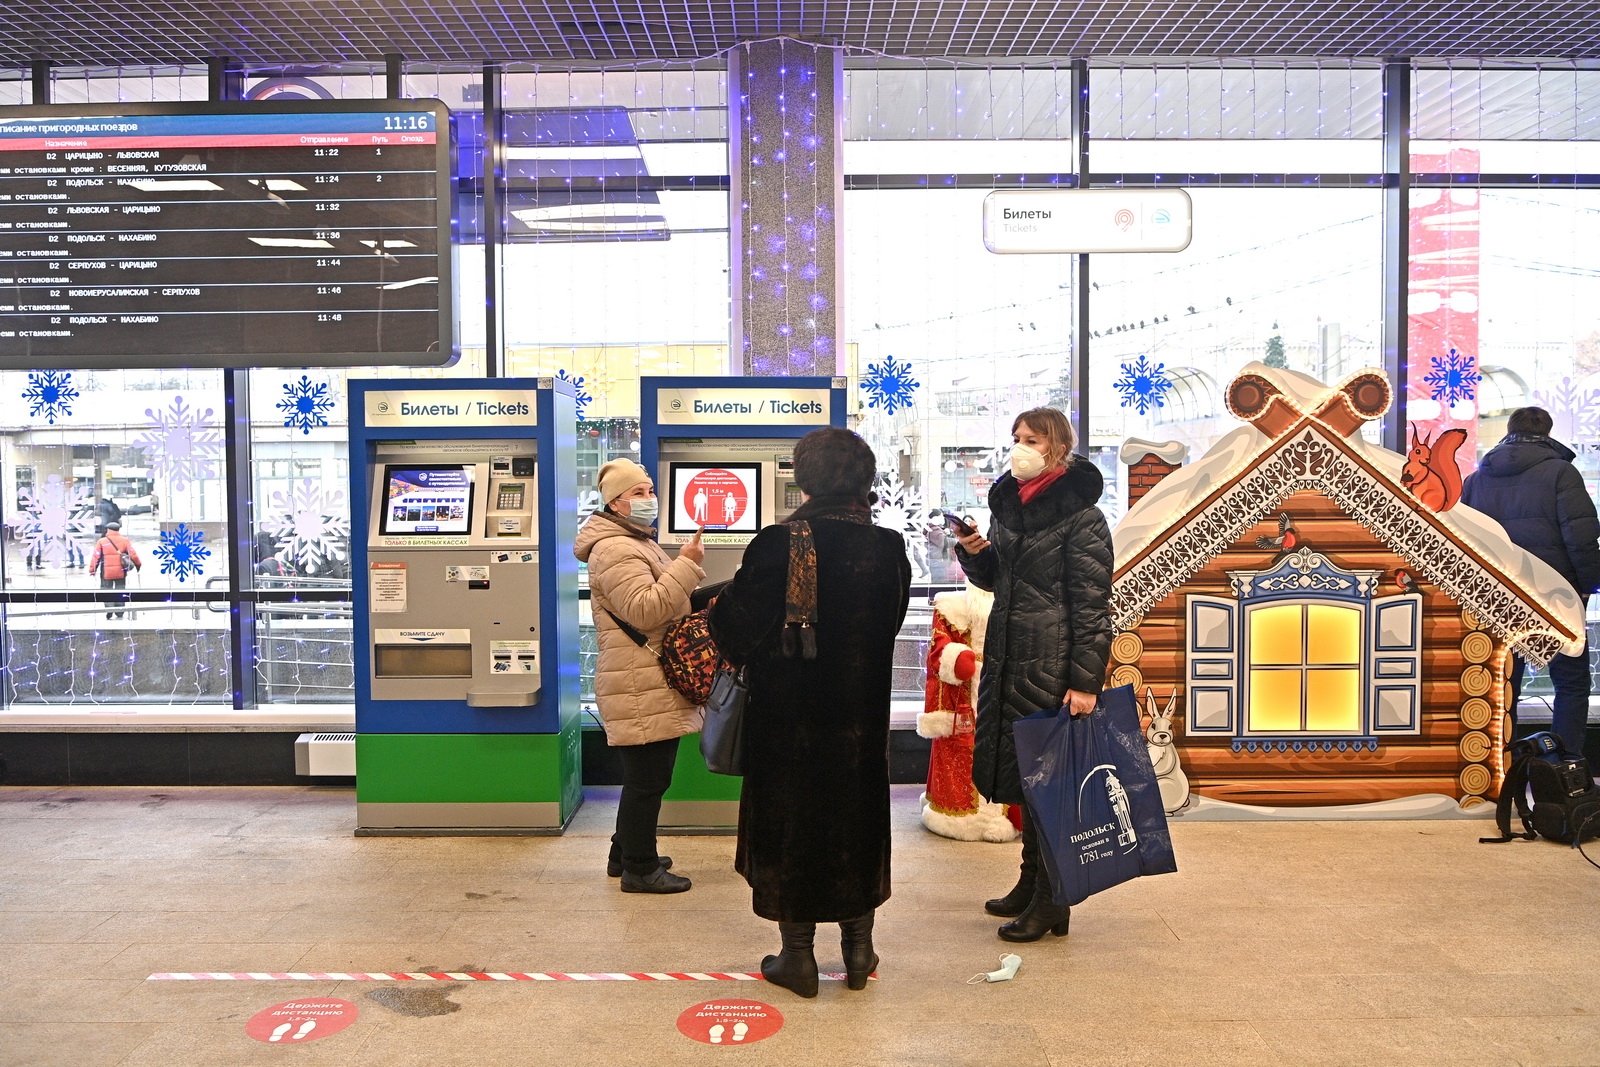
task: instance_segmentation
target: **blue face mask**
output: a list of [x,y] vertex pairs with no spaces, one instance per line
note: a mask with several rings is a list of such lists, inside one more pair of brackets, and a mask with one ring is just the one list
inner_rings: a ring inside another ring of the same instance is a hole
[[635,498],[629,501],[630,512],[628,518],[634,523],[641,526],[650,526],[656,522],[659,512],[658,498]]

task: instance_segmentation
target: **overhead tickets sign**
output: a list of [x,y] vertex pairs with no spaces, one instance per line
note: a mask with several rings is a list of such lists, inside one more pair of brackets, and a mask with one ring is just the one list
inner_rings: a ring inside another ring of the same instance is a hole
[[658,391],[658,423],[665,425],[704,424],[825,426],[829,424],[830,389],[664,388]]
[[991,253],[1013,254],[1127,252],[1178,252],[1188,247],[1192,234],[1192,202],[1187,192],[1180,189],[1071,189],[1063,190],[996,190],[985,198],[983,208],[983,238]]
[[470,390],[409,390],[373,391],[365,394],[365,424],[370,427],[461,426],[530,426],[536,423],[536,392],[531,390],[474,389]]

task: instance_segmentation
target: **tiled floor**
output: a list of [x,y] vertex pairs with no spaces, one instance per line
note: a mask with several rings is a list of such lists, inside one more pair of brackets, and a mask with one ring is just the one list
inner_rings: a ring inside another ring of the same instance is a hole
[[[1554,844],[1478,845],[1484,822],[1187,824],[1174,827],[1181,873],[1119,887],[1076,909],[1070,939],[1020,947],[1022,972],[1009,984],[967,986],[969,975],[994,968],[1003,946],[978,902],[1010,886],[1017,847],[947,842],[919,828],[913,788],[896,790],[895,896],[879,915],[880,980],[859,994],[831,982],[810,1002],[761,983],[481,982],[399,986],[348,982],[150,982],[153,971],[751,971],[775,945],[774,927],[750,915],[747,890],[731,869],[732,838],[666,838],[666,847],[697,888],[680,897],[623,896],[601,871],[615,792],[596,790],[563,839],[355,839],[351,793],[305,789],[50,789],[0,788],[0,1065],[227,1067],[237,1064],[369,1065],[680,1064],[736,1059],[745,1064],[1226,1065],[1600,1065],[1600,1005],[1592,976],[1600,956],[1600,871]],[[782,1031],[757,1045],[702,1045],[679,1034],[675,1020],[691,1004],[727,997],[762,1000],[783,1012]],[[302,997],[341,997],[357,1004],[359,1018],[345,1031],[293,1046],[247,1037],[246,1020],[269,1006]],[[839,965],[829,928],[819,935],[823,967]]]

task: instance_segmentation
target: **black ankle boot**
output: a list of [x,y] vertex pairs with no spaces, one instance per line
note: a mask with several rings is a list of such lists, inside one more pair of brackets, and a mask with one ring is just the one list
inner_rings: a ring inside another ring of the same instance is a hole
[[841,935],[841,948],[846,969],[847,987],[852,990],[865,990],[870,976],[879,964],[880,960],[873,948],[872,937],[875,915],[871,911],[864,917],[840,923]]
[[985,911],[992,915],[1011,918],[1021,915],[1026,909],[1034,894],[1037,871],[1027,869],[1026,858],[1018,881],[1012,890],[1002,897],[987,900],[984,905]]
[[814,954],[815,923],[778,923],[782,944],[781,954],[765,956],[761,964],[761,972],[768,982],[784,987],[804,998],[815,998],[818,992],[818,968]]
[[1035,893],[1026,910],[1017,918],[999,927],[998,936],[1005,941],[1022,943],[1038,941],[1048,932],[1062,938],[1068,934],[1070,919],[1070,906],[1053,904],[1050,878],[1042,872],[1036,880]]
[[[614,878],[620,878],[624,870],[624,866],[619,845],[614,840],[609,851],[606,870],[609,877]],[[669,870],[674,866],[671,856],[658,856],[658,864],[662,869]]]

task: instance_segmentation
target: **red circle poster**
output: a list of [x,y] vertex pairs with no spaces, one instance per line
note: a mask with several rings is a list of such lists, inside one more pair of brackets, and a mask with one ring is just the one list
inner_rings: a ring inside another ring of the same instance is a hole
[[247,1036],[266,1043],[298,1044],[336,1034],[349,1026],[356,1020],[358,1012],[355,1004],[341,999],[323,998],[305,998],[282,1003],[259,1012],[246,1023]]
[[746,1045],[774,1036],[783,1026],[783,1016],[776,1008],[759,1002],[743,1000],[723,1000],[702,1003],[687,1008],[678,1016],[677,1027],[684,1035],[699,1042],[716,1045]]
[[684,485],[680,502],[684,513],[688,515],[692,524],[714,528],[737,528],[750,505],[750,494],[745,482],[736,472],[720,468],[708,468],[693,475]]

